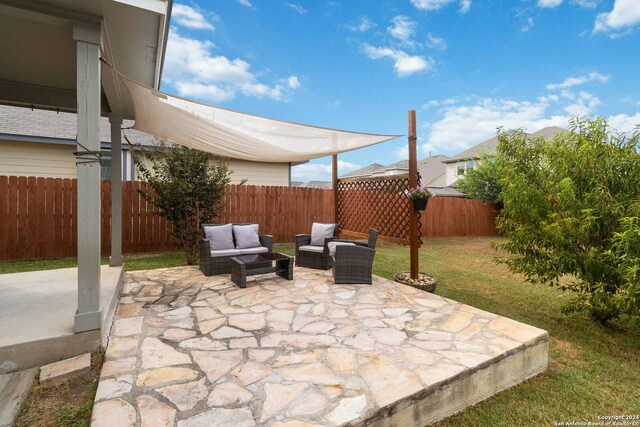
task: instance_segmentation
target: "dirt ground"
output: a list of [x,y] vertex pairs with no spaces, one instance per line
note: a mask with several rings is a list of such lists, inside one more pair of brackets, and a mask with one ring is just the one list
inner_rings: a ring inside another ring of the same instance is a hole
[[89,373],[66,378],[59,381],[54,381],[43,385],[39,384],[37,378],[27,398],[15,423],[15,427],[86,427],[90,425],[93,402],[103,361],[103,355],[99,353],[93,353],[91,363],[92,367]]

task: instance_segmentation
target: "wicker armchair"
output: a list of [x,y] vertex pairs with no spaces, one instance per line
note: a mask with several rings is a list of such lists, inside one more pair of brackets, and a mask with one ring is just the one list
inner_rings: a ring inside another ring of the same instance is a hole
[[350,245],[337,245],[335,248],[335,258],[333,261],[333,275],[335,284],[372,284],[372,267],[375,254],[375,248],[379,232],[374,229],[370,229],[368,242],[366,243],[355,241],[336,239],[332,241],[336,242],[351,243]]
[[[224,224],[204,224],[201,229],[202,238],[199,242],[200,256],[200,269],[205,276],[221,274],[227,274],[231,273],[231,257],[252,253],[266,252],[271,253],[275,238],[271,235],[259,235],[261,247],[257,248],[230,250],[227,255],[219,256],[212,256],[210,244],[210,240],[205,237],[204,227],[217,226],[226,225]],[[255,223],[239,223],[234,225],[249,225]],[[265,250],[260,248],[267,248]]]
[[[324,245],[314,250],[300,250],[301,247],[310,246],[311,240],[311,234],[299,234],[295,236],[295,244],[296,248],[295,255],[295,266],[327,270],[332,267],[333,262],[328,250],[327,244],[330,239],[325,239]],[[337,238],[339,230],[339,224],[335,224],[333,236]]]

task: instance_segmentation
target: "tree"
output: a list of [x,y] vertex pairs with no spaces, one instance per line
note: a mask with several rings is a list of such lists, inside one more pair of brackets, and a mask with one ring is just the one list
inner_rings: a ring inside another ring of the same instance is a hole
[[[201,225],[211,221],[219,215],[219,209],[225,193],[226,185],[230,182],[228,161],[208,153],[175,145],[169,145],[162,143],[157,148],[140,150],[135,157],[135,164],[147,188],[139,191],[144,198],[158,207],[160,215],[170,221],[173,226],[171,237],[174,243],[184,250],[188,265],[194,265],[198,258],[198,243]],[[151,161],[151,166],[146,165],[145,158]]]
[[502,164],[499,158],[495,156],[483,156],[480,160],[475,168],[467,171],[463,178],[458,181],[457,185],[459,190],[466,194],[470,199],[478,199],[491,202],[498,206],[502,206],[502,199],[501,194],[502,190],[502,186],[500,182],[503,176],[503,171]]
[[600,322],[626,317],[637,323],[640,316],[640,132],[630,137],[612,132],[604,119],[586,120],[571,119],[570,132],[558,134],[553,140],[531,139],[522,134],[501,135],[497,152],[503,162],[504,172],[502,196],[504,207],[498,219],[498,228],[508,240],[496,245],[510,253],[510,257],[504,261],[513,272],[523,273],[530,282],[544,283],[575,292],[575,297],[565,310],[586,310]]

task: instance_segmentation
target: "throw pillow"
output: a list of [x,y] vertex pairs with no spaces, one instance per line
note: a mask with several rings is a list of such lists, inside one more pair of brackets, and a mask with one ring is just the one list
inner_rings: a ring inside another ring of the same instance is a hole
[[261,246],[258,233],[258,224],[251,224],[247,225],[233,225],[233,232],[235,237],[236,245],[236,249],[242,249],[259,247]]
[[323,246],[326,238],[333,237],[334,234],[335,224],[312,223],[312,228],[310,245],[314,246]]
[[226,225],[212,226],[205,226],[204,229],[205,236],[210,242],[210,250],[218,250],[235,249],[233,241],[232,228],[232,224],[224,224]]

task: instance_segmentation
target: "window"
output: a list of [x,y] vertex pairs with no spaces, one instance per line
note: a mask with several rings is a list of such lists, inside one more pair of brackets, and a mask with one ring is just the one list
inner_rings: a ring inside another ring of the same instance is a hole
[[110,180],[111,178],[112,163],[111,158],[111,150],[101,150],[101,180]]
[[457,175],[461,176],[465,175],[468,171],[473,170],[475,167],[475,162],[472,160],[469,160],[465,161],[459,161],[456,163],[456,167]]
[[473,170],[475,165],[474,161],[472,160],[468,160],[466,163],[466,171]]

